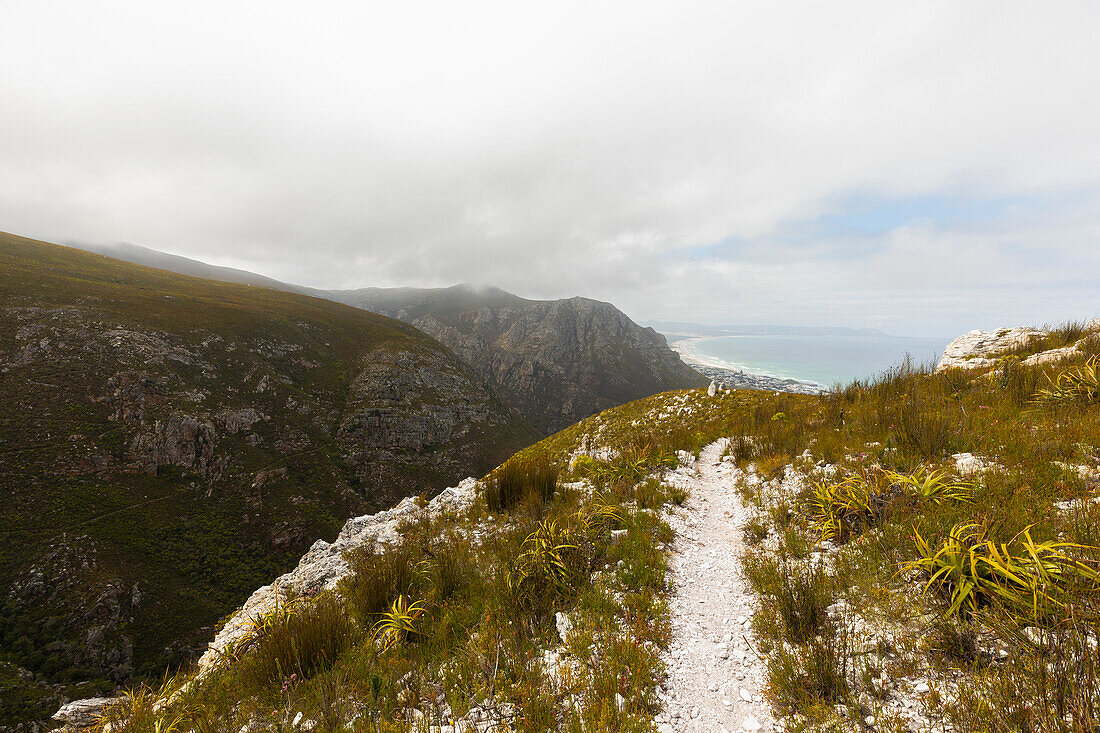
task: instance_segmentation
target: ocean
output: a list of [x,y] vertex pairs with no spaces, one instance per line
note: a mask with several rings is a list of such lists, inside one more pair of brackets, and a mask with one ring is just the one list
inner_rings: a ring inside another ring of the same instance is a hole
[[752,334],[742,335],[690,337],[674,336],[669,339],[673,348],[678,351],[686,362],[816,383],[825,386],[868,378],[902,362],[908,353],[917,364],[938,361],[949,339],[896,337],[884,335],[854,334],[830,335]]

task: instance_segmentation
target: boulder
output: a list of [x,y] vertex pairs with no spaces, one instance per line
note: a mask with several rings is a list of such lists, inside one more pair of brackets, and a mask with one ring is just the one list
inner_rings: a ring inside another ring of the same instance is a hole
[[64,730],[78,730],[95,726],[106,711],[109,706],[120,704],[124,698],[118,697],[92,698],[76,700],[63,705],[52,717],[56,720],[65,724]]
[[948,344],[937,367],[937,372],[950,368],[963,368],[972,369],[993,366],[995,362],[994,357],[1011,349],[1023,346],[1033,339],[1045,335],[1044,331],[1028,327],[1002,328],[995,331],[973,330],[955,339]]

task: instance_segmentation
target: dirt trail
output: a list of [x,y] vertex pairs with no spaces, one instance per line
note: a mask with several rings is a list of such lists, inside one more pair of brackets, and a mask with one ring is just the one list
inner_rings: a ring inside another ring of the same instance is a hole
[[742,529],[750,516],[734,486],[745,474],[733,464],[720,459],[727,445],[725,438],[705,447],[694,465],[682,466],[666,479],[691,491],[682,513],[670,521],[678,536],[669,563],[674,590],[671,600],[673,636],[668,655],[669,678],[663,693],[665,709],[657,718],[660,733],[703,731],[769,731],[777,729],[768,705],[761,699],[766,670],[752,649],[749,625],[754,599],[741,574]]

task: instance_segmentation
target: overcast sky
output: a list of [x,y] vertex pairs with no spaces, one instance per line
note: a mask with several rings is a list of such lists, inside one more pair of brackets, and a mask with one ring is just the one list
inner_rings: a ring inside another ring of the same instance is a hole
[[1100,314],[1100,2],[638,2],[165,3],[2,0],[0,4],[0,230],[60,242],[130,242],[321,288],[487,282],[532,298],[584,295],[614,302],[635,318],[711,323],[872,326],[897,334],[950,336],[968,329]]

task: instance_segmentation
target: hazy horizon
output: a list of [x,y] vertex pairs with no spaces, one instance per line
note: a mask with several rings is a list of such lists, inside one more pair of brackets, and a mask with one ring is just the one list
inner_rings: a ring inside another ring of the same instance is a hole
[[329,2],[310,6],[191,3],[181,7],[110,1],[92,6],[48,1],[0,6],[7,39],[0,53],[0,86],[8,111],[0,120],[0,230],[55,242],[94,245],[125,242],[320,289],[485,284],[532,298],[584,296],[614,303],[635,320],[873,328],[894,334],[943,336],[983,328],[1090,318],[1100,308],[1100,98],[1086,91],[1100,86],[1100,6],[1084,2],[1038,5],[1024,2],[834,3],[566,3],[535,7],[502,2],[384,6]]

